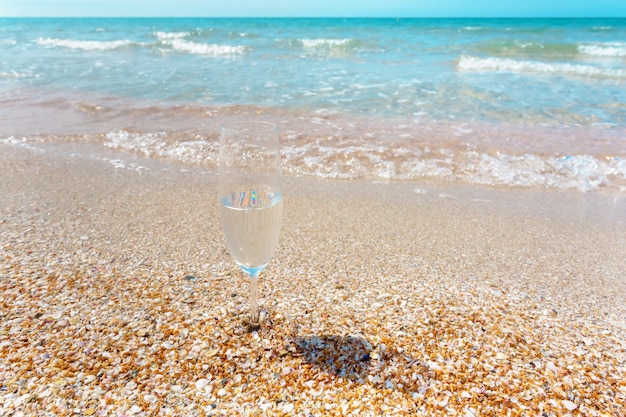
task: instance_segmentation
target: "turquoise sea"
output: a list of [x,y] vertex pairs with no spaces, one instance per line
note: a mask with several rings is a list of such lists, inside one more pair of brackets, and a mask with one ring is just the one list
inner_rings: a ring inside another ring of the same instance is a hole
[[275,121],[280,125],[286,174],[334,178],[363,178],[376,181],[417,181],[429,179],[493,186],[626,192],[626,19],[284,19],[134,18],[46,19],[0,18],[0,145],[30,147],[51,142],[88,142],[105,148],[214,169],[220,123],[251,118]]

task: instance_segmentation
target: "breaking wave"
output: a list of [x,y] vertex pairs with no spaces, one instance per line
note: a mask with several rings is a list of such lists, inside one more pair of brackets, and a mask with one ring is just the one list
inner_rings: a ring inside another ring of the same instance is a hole
[[607,42],[609,43],[591,44],[584,44],[578,46],[578,51],[583,54],[595,56],[608,57],[626,57],[626,42]]
[[301,39],[299,40],[304,48],[309,49],[333,49],[333,48],[350,46],[354,42],[350,39],[333,39],[319,38],[317,39]]
[[516,60],[508,58],[500,58],[490,57],[486,58],[462,55],[458,60],[457,67],[460,71],[495,72],[527,73],[568,76],[591,77],[626,79],[626,70],[581,64],[561,63],[549,63],[527,60]]
[[[311,142],[304,144],[285,144],[282,151],[284,172],[292,174],[334,179],[406,180],[435,179],[494,186],[531,187],[540,187],[578,190],[582,192],[594,191],[602,187],[626,183],[626,159],[618,157],[600,159],[589,155],[551,156],[541,156],[532,154],[512,155],[500,152],[493,154],[473,151],[457,152],[447,149],[429,150],[382,146],[372,143],[360,143],[354,142],[332,146]],[[104,145],[111,148],[127,151],[153,158],[161,158],[185,163],[216,166],[219,149],[217,143],[197,137],[186,140],[172,140],[167,133],[133,133],[125,131],[107,133]]]
[[190,35],[190,32],[166,32],[159,31],[152,33],[160,40],[165,40],[178,39],[186,37]]
[[350,38],[301,38],[297,39],[277,39],[276,43],[279,48],[285,48],[288,50],[297,50],[302,51],[307,54],[320,55],[340,56],[351,55],[357,50],[357,48],[365,46],[365,45],[358,41]]
[[[182,52],[195,54],[219,56],[230,55],[236,55],[244,53],[247,49],[243,46],[237,46],[199,43],[183,39],[189,34],[185,32],[156,32],[155,35],[160,40],[161,44],[168,45],[173,49]],[[62,47],[72,49],[91,51],[105,51],[134,46],[145,46],[149,44],[135,42],[128,40],[102,41],[72,40],[68,39],[46,38],[40,38],[36,41],[39,45],[49,47]]]
[[167,43],[174,49],[181,52],[204,55],[220,56],[239,55],[246,52],[246,47],[240,45],[236,46],[229,45],[207,44],[199,43],[178,38],[175,38]]
[[42,46],[53,47],[62,47],[72,49],[99,51],[111,50],[139,44],[129,40],[101,41],[76,40],[52,38],[38,38],[37,43]]

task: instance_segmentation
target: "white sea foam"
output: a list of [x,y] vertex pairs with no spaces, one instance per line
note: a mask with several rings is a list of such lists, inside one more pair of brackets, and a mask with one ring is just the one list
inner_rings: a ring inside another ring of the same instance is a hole
[[190,35],[190,32],[166,32],[159,31],[152,33],[160,40],[165,40],[178,39],[186,37]]
[[612,30],[613,28],[613,26],[596,26],[592,27],[592,30],[601,31],[605,31]]
[[496,156],[476,153],[472,157],[472,162],[464,167],[461,176],[474,183],[493,185],[521,186],[525,187],[538,186],[551,187],[563,189],[576,189],[583,192],[593,191],[610,183],[612,177],[622,181],[626,179],[626,160],[615,158],[607,160],[600,160],[588,155],[577,155],[554,158],[542,158],[536,155],[529,154],[518,156],[500,154]]
[[381,83],[373,84],[363,84],[357,83],[350,86],[356,89],[370,89],[375,88],[373,89],[381,88],[385,87],[385,84]]
[[579,45],[577,49],[578,49],[579,53],[595,56],[610,57],[626,57],[626,42],[609,42],[607,43],[591,44],[587,44]]
[[100,51],[111,50],[132,45],[134,42],[127,40],[103,41],[72,40],[68,39],[48,38],[38,38],[37,42],[39,45],[51,47],[63,47],[72,49],[89,50]]
[[457,68],[462,71],[471,71],[525,73],[590,77],[626,78],[626,70],[614,68],[599,67],[590,65],[562,63],[548,63],[536,61],[522,60],[517,60],[506,58],[497,58],[493,57],[485,58],[462,55],[458,60]]
[[522,155],[490,154],[474,152],[456,154],[444,148],[433,153],[427,158],[414,152],[404,152],[398,160],[396,152],[389,153],[385,148],[366,146],[348,146],[344,147],[318,146],[309,144],[283,150],[285,171],[300,175],[312,175],[325,178],[345,179],[366,178],[377,180],[416,180],[428,178],[494,186],[535,187],[566,189],[574,189],[584,192],[593,191],[605,186],[626,181],[626,158],[597,159],[589,155],[576,155],[561,157],[543,157],[531,154]]
[[343,47],[351,43],[353,41],[347,38],[343,39],[336,39],[319,38],[315,39],[299,39],[305,49],[331,49],[337,47]]
[[13,136],[0,140],[0,145],[8,145],[16,147],[38,153],[43,153],[44,151],[42,148],[34,146],[28,142],[25,138],[21,139],[18,139]]
[[194,42],[177,38],[170,41],[169,44],[175,49],[179,51],[195,54],[218,56],[239,55],[245,53],[246,49],[245,47],[240,45],[236,46],[229,45],[205,44]]
[[152,133],[133,133],[125,131],[107,133],[104,145],[110,148],[133,152],[149,157],[173,160],[193,164],[201,164],[208,161],[215,161],[217,157],[216,145],[203,140],[185,141],[168,140],[167,136],[164,132]]
[[149,170],[149,168],[139,164],[135,162],[130,162],[123,159],[117,158],[114,159],[110,158],[104,158],[94,157],[94,159],[110,163],[114,168],[119,169],[124,169],[139,172],[146,170]]
[[[602,187],[626,183],[626,158],[595,158],[589,155],[576,155],[557,157],[546,157],[532,154],[510,155],[505,153],[489,154],[475,151],[455,152],[449,149],[434,149],[424,153],[417,149],[389,147],[374,143],[352,142],[336,146],[311,142],[303,144],[285,145],[282,151],[285,173],[337,179],[404,180],[418,180],[426,178],[495,186],[528,187],[539,187],[563,189],[574,189],[584,192],[594,191]],[[134,133],[121,130],[107,134],[104,145],[110,148],[136,153],[151,158],[172,160],[188,164],[216,166],[219,149],[218,142],[199,139],[191,140],[176,140],[164,132],[150,133]],[[28,145],[13,137],[0,142],[23,147]]]
[[[14,70],[9,70],[11,71],[0,71],[0,79],[17,79],[33,77],[33,73],[29,71],[23,71],[19,72]],[[35,78],[37,78],[37,75],[34,75]]]

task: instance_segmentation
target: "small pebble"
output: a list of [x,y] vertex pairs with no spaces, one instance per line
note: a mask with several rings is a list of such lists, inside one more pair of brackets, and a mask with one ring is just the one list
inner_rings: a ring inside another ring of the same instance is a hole
[[196,381],[195,387],[196,385],[196,389],[201,390],[208,385],[209,381],[207,379],[203,378]]

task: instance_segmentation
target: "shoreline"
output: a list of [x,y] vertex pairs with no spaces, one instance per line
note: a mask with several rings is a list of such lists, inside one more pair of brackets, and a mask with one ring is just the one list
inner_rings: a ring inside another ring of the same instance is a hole
[[[110,160],[67,157],[18,149],[0,155],[0,302],[4,316],[0,328],[0,353],[7,361],[0,366],[0,411],[58,415],[71,414],[196,415],[305,414],[322,415],[460,415],[569,413],[618,415],[626,410],[626,282],[622,279],[626,266],[626,212],[624,199],[592,193],[492,189],[432,182],[379,184],[286,177],[284,222],[277,254],[261,277],[260,306],[266,319],[259,333],[246,333],[242,321],[248,309],[248,286],[227,251],[218,216],[215,173],[115,152],[123,168],[114,168]],[[133,170],[132,163],[151,168]]]
[[625,130],[623,126],[573,122],[569,124],[501,119],[487,117],[450,119],[417,115],[371,115],[339,111],[325,112],[315,109],[254,105],[212,105],[195,102],[138,99],[77,91],[55,91],[22,89],[5,93],[0,99],[6,108],[0,118],[7,125],[0,143],[23,142],[28,146],[46,146],[50,143],[96,144],[111,149],[212,169],[216,166],[219,130],[222,123],[253,119],[261,119],[276,123],[280,129],[285,173],[290,175],[374,181],[420,181],[431,179],[444,182],[456,182],[499,187],[575,189],[581,192],[600,191],[623,195],[626,190]]

